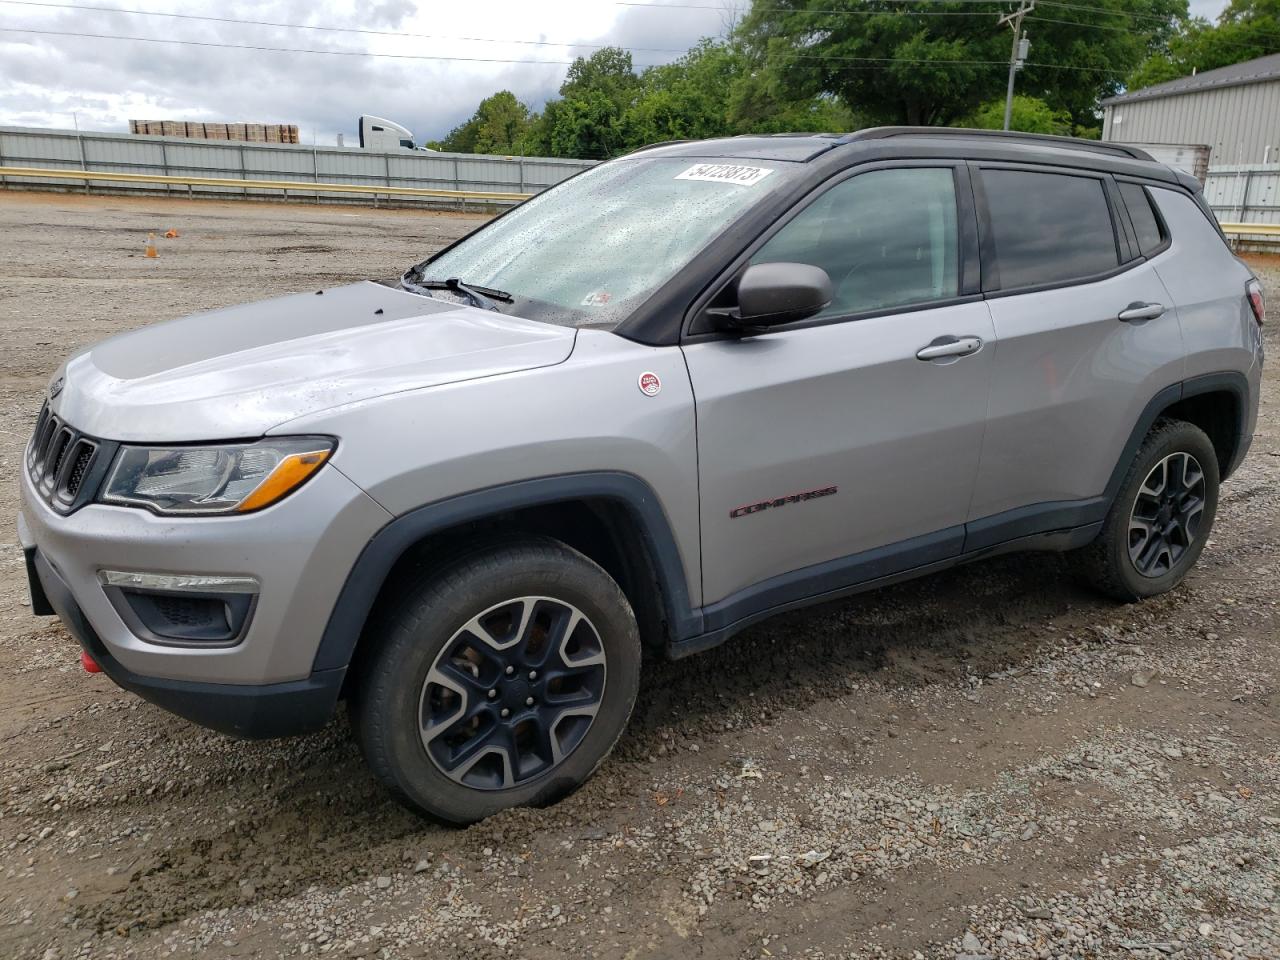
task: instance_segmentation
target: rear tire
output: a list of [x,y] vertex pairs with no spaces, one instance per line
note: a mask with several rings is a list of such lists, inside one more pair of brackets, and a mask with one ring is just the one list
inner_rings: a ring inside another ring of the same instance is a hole
[[1165,593],[1179,584],[1197,561],[1211,532],[1219,496],[1219,468],[1214,447],[1204,432],[1190,422],[1163,419],[1156,424],[1141,445],[1096,540],[1076,553],[1077,566],[1084,579],[1098,590],[1121,601],[1130,602]]
[[356,738],[372,771],[406,806],[446,823],[465,825],[509,807],[550,804],[586,781],[614,746],[629,718],[638,688],[642,650],[635,618],[624,594],[602,567],[562,543],[547,538],[488,545],[462,555],[445,569],[423,574],[408,585],[402,602],[381,619],[368,638],[378,644],[359,668],[351,704]]

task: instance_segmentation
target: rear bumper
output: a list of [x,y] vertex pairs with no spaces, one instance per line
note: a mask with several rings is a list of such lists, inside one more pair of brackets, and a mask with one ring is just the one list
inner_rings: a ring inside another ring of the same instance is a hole
[[131,671],[114,658],[90,624],[66,583],[34,546],[25,550],[33,604],[47,602],[49,609],[57,614],[82,647],[118,686],[193,722],[235,737],[257,739],[289,736],[315,731],[326,724],[335,711],[346,668],[317,671],[304,679],[258,685],[203,682],[144,676]]

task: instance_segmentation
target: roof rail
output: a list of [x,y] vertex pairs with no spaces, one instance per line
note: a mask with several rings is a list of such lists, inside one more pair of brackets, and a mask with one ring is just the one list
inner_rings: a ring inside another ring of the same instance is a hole
[[[663,147],[692,142],[694,142],[686,137],[685,139],[676,139],[654,142],[642,145],[624,154],[619,154],[618,157],[627,156],[646,151]],[[609,159],[617,159],[616,157]]]
[[1126,145],[1051,135],[998,130],[945,127],[884,126],[866,129],[849,134],[845,139],[849,141],[884,139],[907,136],[930,136],[1003,139],[1098,153],[1109,153],[1144,161],[1154,162],[1154,158],[1144,150]]

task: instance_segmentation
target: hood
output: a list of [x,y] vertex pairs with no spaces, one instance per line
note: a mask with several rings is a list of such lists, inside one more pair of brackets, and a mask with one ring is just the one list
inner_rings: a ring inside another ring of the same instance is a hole
[[202,313],[108,339],[70,358],[60,372],[64,385],[52,404],[62,418],[83,432],[105,439],[150,442],[211,440],[254,437],[298,416],[391,393],[562,363],[573,349],[574,330],[435,300],[368,281],[310,294],[293,295]]

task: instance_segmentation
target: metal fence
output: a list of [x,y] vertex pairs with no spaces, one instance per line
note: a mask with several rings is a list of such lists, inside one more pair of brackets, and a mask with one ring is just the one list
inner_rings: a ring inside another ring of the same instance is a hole
[[[335,202],[430,204],[465,205],[465,199],[397,194],[397,190],[437,190],[527,195],[541,191],[592,165],[595,161],[401,151],[377,152],[354,148],[237,142],[0,126],[0,167],[34,167],[87,171],[97,175],[93,181],[0,175],[0,187],[281,199],[282,195]],[[1280,224],[1280,164],[1212,165],[1205,184],[1205,196],[1221,222]],[[290,188],[203,184],[179,184],[99,179],[109,173],[250,181],[289,181]],[[306,183],[359,185],[362,192],[305,191]],[[1274,237],[1242,235],[1246,244],[1277,244]],[[471,201],[485,206],[502,205],[513,201],[483,198]]]
[[[1210,167],[1204,189],[1205,196],[1220,222],[1280,225],[1280,164],[1250,164],[1246,165],[1216,165]],[[1275,237],[1245,234],[1240,237],[1242,242],[1249,245],[1274,249],[1277,242]]]
[[[0,126],[0,166],[49,168],[111,173],[245,180],[307,182],[386,187],[385,199],[398,202],[458,204],[455,199],[397,196],[396,188],[531,194],[541,191],[592,165],[594,161],[421,152],[417,151],[375,152],[357,148],[236,142]],[[92,184],[73,180],[2,176],[0,186],[29,189],[71,189],[83,191],[171,193],[186,196],[281,198],[280,189],[231,186],[157,184],[96,179]],[[324,200],[369,203],[369,194],[325,193]],[[296,198],[302,191],[291,189],[289,195]]]

